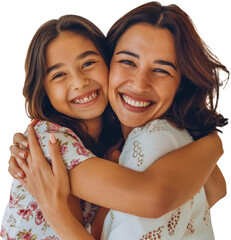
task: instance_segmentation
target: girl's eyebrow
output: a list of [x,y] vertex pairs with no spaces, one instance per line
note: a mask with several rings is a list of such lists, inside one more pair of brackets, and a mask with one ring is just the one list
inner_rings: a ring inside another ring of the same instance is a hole
[[99,56],[99,53],[96,52],[91,50],[87,50],[89,51],[86,51],[77,56],[77,59],[83,59],[90,55],[94,55]]
[[[176,66],[172,62],[164,60],[157,60],[153,61],[153,63],[158,63],[156,64],[171,66],[176,72],[177,70]],[[129,51],[123,50],[118,52],[117,51],[116,55],[122,54],[126,54],[130,56],[134,57],[138,59],[140,59],[140,56],[139,55]]]
[[[80,60],[85,58],[90,55],[100,56],[98,55],[100,54],[94,51],[90,50],[88,51],[86,51],[78,55],[76,59]],[[57,64],[56,64],[48,68],[47,67],[46,74],[47,74],[51,73],[50,72],[63,66],[65,64],[59,63]]]
[[56,64],[48,68],[47,67],[46,74],[47,74],[51,73],[50,72],[63,66],[63,64],[59,63],[60,64]]

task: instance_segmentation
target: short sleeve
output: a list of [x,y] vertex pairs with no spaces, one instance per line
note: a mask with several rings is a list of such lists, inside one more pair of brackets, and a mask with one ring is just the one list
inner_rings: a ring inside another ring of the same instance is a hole
[[48,121],[39,121],[34,127],[38,141],[45,156],[49,163],[51,163],[51,161],[48,150],[49,135],[50,133],[54,133],[60,147],[60,151],[65,165],[68,171],[69,171],[82,162],[90,158],[95,156],[91,151],[86,148],[85,147],[79,137],[70,129]]
[[148,168],[151,164],[164,155],[180,147],[179,146],[176,140],[163,122],[159,120],[155,120],[142,127],[136,128],[129,134],[128,138],[124,147],[119,161],[121,165],[131,168],[138,171],[143,171]]

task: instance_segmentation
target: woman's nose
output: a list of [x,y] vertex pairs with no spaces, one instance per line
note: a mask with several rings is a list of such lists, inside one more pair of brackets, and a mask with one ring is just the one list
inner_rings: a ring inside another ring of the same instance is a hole
[[147,71],[138,71],[133,77],[131,82],[132,86],[134,89],[135,90],[144,92],[142,91],[148,91],[150,84],[150,77]]

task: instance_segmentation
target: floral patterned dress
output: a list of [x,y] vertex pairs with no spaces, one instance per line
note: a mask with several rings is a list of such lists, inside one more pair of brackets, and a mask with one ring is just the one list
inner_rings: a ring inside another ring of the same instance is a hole
[[[101,240],[171,240],[213,240],[214,238],[210,216],[210,212],[205,193],[204,188],[202,188],[199,193],[195,195],[192,199],[183,205],[159,218],[145,218],[136,216],[113,210],[110,210],[105,219]],[[181,130],[177,129],[171,125],[165,120],[154,120],[141,127],[135,128],[129,135],[122,152],[119,160],[119,164],[137,171],[143,171],[159,158],[167,153],[192,142],[193,140],[186,130]]]
[[[19,181],[14,180],[11,189],[9,202],[6,208],[2,223],[0,236],[7,240],[17,240],[21,239],[26,240],[59,240],[58,236],[55,233],[50,227],[46,221],[36,201],[25,188],[21,185]],[[49,133],[53,132],[55,134],[56,138],[59,143],[62,156],[67,170],[69,171],[83,161],[94,156],[90,151],[85,148],[81,141],[72,130],[47,121],[39,121],[35,127],[37,138],[47,160],[50,162],[48,150]],[[97,209],[97,206],[88,202],[81,200],[81,204],[85,223],[86,224],[91,222]]]

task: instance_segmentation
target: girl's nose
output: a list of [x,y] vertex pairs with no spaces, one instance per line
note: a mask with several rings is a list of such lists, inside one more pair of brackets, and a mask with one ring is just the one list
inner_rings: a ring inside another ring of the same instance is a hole
[[74,76],[72,79],[72,86],[71,84],[72,89],[81,89],[85,87],[89,84],[90,80],[88,78],[81,76]]

